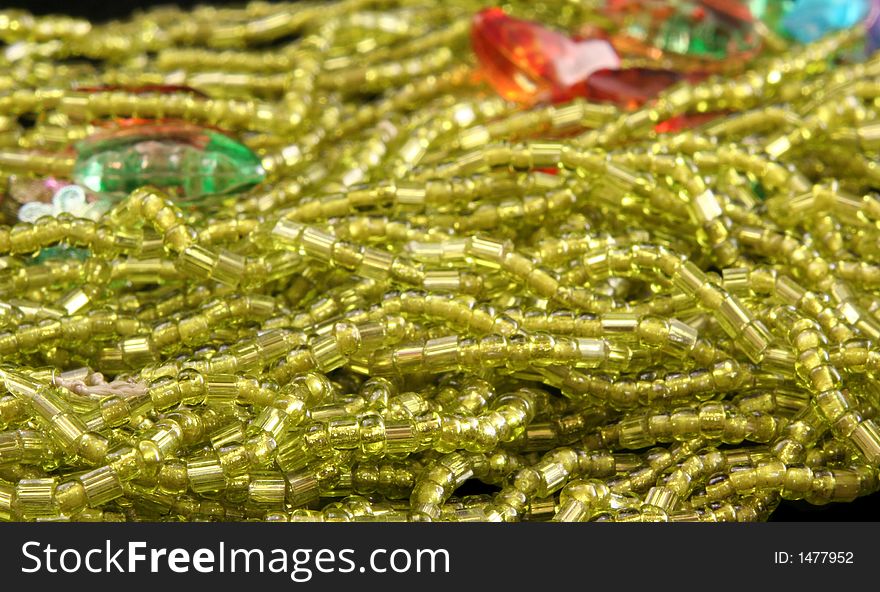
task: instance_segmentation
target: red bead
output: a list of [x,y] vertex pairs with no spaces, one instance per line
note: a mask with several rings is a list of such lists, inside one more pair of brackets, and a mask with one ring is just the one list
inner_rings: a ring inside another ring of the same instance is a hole
[[596,39],[580,41],[536,23],[507,16],[500,8],[489,8],[475,15],[471,31],[472,45],[484,76],[500,95],[509,100],[527,104],[543,101],[562,102],[583,94],[583,83],[594,71],[619,68],[619,58],[608,42]]
[[632,68],[621,70],[603,70],[595,73],[587,79],[585,87],[587,98],[599,101],[610,101],[629,109],[637,108],[655,97],[666,88],[684,79],[683,75],[672,71],[646,68]]

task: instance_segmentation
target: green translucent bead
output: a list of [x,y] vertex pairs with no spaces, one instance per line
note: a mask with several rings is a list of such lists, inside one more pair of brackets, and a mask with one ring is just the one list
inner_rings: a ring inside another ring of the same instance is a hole
[[48,261],[58,260],[75,259],[84,262],[90,257],[90,250],[84,248],[64,246],[55,246],[42,249],[32,260],[33,264],[44,263]]
[[[621,30],[624,36],[667,53],[702,59],[721,60],[739,57],[753,53],[760,47],[761,40],[754,28],[754,18],[748,3],[737,0],[622,0],[608,4],[609,15],[622,25]],[[632,48],[631,43],[627,42],[623,46]]]
[[264,173],[260,159],[247,147],[221,133],[185,123],[149,123],[144,125],[127,126],[108,132],[99,133],[77,144],[77,156],[73,176],[76,181],[93,191],[106,194],[127,194],[141,186],[150,185],[162,188],[182,199],[190,199],[244,190],[263,181]]

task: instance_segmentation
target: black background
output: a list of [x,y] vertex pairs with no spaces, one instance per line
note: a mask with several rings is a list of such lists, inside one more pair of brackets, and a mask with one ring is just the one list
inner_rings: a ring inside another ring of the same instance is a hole
[[177,2],[170,1],[140,0],[38,0],[31,1],[20,0],[0,1],[0,8],[19,8],[27,10],[35,14],[64,14],[86,18],[97,21],[125,18],[135,9],[145,7],[167,5],[176,5],[182,7],[189,7],[208,4],[219,5],[242,5],[246,2],[235,2],[227,0],[207,1],[184,0]]
[[[105,0],[36,0],[30,1],[14,0],[10,2],[3,2],[1,8],[21,8],[36,14],[47,14],[60,13],[100,21],[124,18],[130,14],[132,10],[151,6],[172,4],[183,7],[190,7],[203,4],[215,4],[240,5],[244,3],[226,0],[217,0],[210,2],[187,0],[177,2],[140,0],[126,0],[114,2]],[[824,506],[815,506],[802,502],[784,502],[771,517],[771,521],[880,521],[880,492],[845,504],[831,504]]]

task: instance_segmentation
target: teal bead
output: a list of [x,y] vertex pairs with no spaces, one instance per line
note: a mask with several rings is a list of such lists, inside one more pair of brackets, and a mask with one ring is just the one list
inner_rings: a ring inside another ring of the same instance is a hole
[[91,254],[89,249],[84,248],[59,245],[42,249],[31,261],[34,265],[51,261],[60,261],[70,259],[74,259],[83,262],[87,260]]
[[864,19],[868,13],[869,5],[869,0],[797,0],[782,21],[782,28],[792,37],[799,42],[808,43],[819,39],[832,32],[852,27]]

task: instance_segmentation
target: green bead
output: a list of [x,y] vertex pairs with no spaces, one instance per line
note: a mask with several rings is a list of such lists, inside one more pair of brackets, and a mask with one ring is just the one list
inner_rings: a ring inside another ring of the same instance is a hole
[[42,249],[30,262],[37,264],[55,260],[75,259],[84,262],[90,257],[90,250],[84,248],[64,246],[59,245]]
[[656,0],[647,4],[634,1],[617,4],[623,21],[623,30],[626,35],[668,53],[703,59],[722,60],[750,54],[760,46],[760,38],[755,30],[753,14],[748,3],[732,0],[724,2],[700,2],[689,0]]
[[244,190],[261,182],[265,176],[260,159],[244,145],[221,133],[185,123],[151,124],[129,126],[97,134],[79,143],[73,176],[76,181],[93,191],[106,194],[127,194],[141,186],[151,185],[165,189],[181,199],[192,199]]

